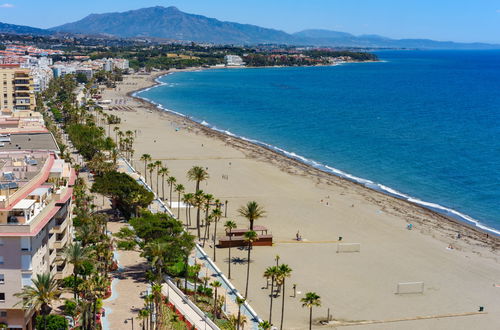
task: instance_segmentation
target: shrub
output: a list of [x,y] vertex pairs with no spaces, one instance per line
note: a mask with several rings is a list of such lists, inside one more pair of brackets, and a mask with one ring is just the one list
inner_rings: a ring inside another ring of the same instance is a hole
[[68,322],[64,317],[59,315],[51,314],[52,315],[47,315],[44,320],[44,316],[40,315],[39,314],[36,318],[36,329],[55,330],[59,330],[68,329],[69,327]]

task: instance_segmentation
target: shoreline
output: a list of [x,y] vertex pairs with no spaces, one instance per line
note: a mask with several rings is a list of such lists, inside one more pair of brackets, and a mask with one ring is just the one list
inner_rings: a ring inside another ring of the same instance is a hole
[[[127,93],[127,96],[132,97],[139,101],[144,103],[149,108],[156,111],[168,113],[188,121],[202,131],[205,131],[205,135],[216,138],[225,142],[228,138],[240,140],[241,143],[248,144],[242,148],[262,148],[275,155],[283,158],[292,163],[293,166],[304,167],[308,167],[309,169],[303,168],[306,172],[313,173],[317,171],[317,176],[327,175],[351,183],[368,190],[397,200],[432,213],[435,217],[441,217],[443,221],[460,226],[467,230],[475,232],[474,236],[481,235],[486,237],[476,237],[477,240],[487,244],[490,243],[494,247],[500,247],[500,229],[492,228],[469,216],[453,209],[431,202],[424,201],[417,198],[395,190],[380,183],[354,176],[348,173],[294,153],[258,140],[236,135],[226,130],[219,129],[215,126],[201,120],[197,121],[191,117],[171,109],[167,109],[160,104],[139,95],[138,94],[166,84],[159,79],[178,72],[189,72],[213,69],[224,69],[219,67],[209,68],[192,68],[162,72],[157,72],[149,77],[152,85],[148,87],[140,89]],[[275,68],[273,67],[235,67],[239,68]],[[373,63],[378,61],[352,62],[354,63],[362,63],[366,62]]]
[[[269,314],[269,290],[262,275],[269,266],[276,263],[276,255],[294,271],[286,289],[290,294],[292,283],[297,285],[297,296],[284,295],[286,303],[285,329],[305,329],[307,324],[306,313],[299,301],[306,292],[317,292],[321,297],[323,306],[316,309],[315,316],[325,315],[332,306],[335,320],[381,320],[407,318],[417,319],[422,316],[469,313],[482,305],[489,311],[499,309],[498,292],[500,265],[500,251],[497,238],[491,235],[486,240],[486,234],[428,210],[325,172],[253,143],[215,131],[184,116],[160,110],[149,102],[131,96],[135,91],[152,87],[158,83],[153,80],[167,72],[155,72],[151,75],[124,76],[124,81],[115,88],[102,91],[105,99],[126,101],[126,108],[117,107],[108,112],[121,117],[120,130],[136,132],[134,166],[140,170],[145,165],[138,158],[145,153],[150,154],[153,161],[161,161],[178,183],[184,185],[186,193],[193,191],[195,184],[186,178],[186,171],[194,165],[206,167],[211,175],[199,188],[228,203],[227,216],[222,221],[232,220],[241,228],[248,228],[248,221],[237,213],[238,207],[254,200],[264,207],[268,216],[258,221],[273,235],[273,246],[256,248],[252,250],[248,301],[261,318],[266,319]],[[500,317],[496,312],[475,316],[419,321],[389,326],[393,330],[421,329],[427,323],[430,328],[450,329],[478,327],[495,330],[500,324]],[[210,239],[203,249],[214,261],[218,268],[228,274],[228,267],[231,263],[231,281],[239,291],[246,287],[247,255],[246,250],[232,249],[230,262],[227,249],[215,249]],[[414,295],[396,295],[397,283],[425,281],[425,292]],[[361,244],[361,251],[354,253],[337,253],[340,236],[343,242]],[[221,222],[212,237],[221,237],[226,235]],[[273,321],[279,319],[280,303],[273,305]],[[183,208],[178,211],[183,222],[188,218],[189,210]],[[304,241],[294,241],[298,230]],[[167,187],[164,195],[169,201],[169,192]],[[408,222],[414,224],[412,230],[407,229]],[[171,198],[175,202],[179,198],[174,194]]]

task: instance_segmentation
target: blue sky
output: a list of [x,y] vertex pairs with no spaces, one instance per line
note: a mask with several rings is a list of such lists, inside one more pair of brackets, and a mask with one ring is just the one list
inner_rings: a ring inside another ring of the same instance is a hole
[[467,42],[475,41],[500,43],[500,0],[250,0],[180,0],[176,1],[126,0],[0,0],[0,21],[2,22],[46,28],[77,20],[91,13],[100,13],[116,11],[123,11],[158,5],[167,6],[173,5],[186,12],[199,14],[224,20],[253,24],[283,30],[287,32],[295,32],[310,28],[318,28],[349,32],[355,34],[376,34],[396,38],[429,38],[437,40],[449,40]]

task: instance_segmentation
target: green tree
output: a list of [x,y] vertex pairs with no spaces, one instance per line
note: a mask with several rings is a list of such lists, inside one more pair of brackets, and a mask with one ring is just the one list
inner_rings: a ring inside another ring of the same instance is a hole
[[238,306],[237,326],[237,328],[238,330],[240,329],[241,319],[241,306],[245,303],[246,299],[245,298],[237,297],[236,298],[236,302]]
[[239,208],[238,211],[239,214],[244,217],[247,218],[250,223],[250,230],[252,231],[253,229],[254,221],[259,219],[263,217],[265,217],[266,213],[264,209],[255,201],[251,201],[246,204],[246,205]]
[[74,288],[73,286],[74,299],[77,299],[78,291],[78,279],[77,281],[78,274],[85,261],[89,260],[90,255],[92,251],[87,247],[83,247],[80,242],[76,242],[67,246],[64,251],[64,256],[66,261],[73,265],[73,275],[74,281],[73,279]]
[[181,195],[185,190],[184,186],[182,184],[179,184],[175,185],[175,192],[179,193],[178,194],[178,212],[177,217],[180,221],[180,217],[181,201]]
[[214,289],[215,292],[214,301],[213,311],[214,315],[214,319],[216,319],[218,314],[217,305],[218,291],[218,287],[219,289],[222,285],[221,282],[217,281],[215,281],[211,283],[211,285]]
[[161,167],[158,171],[162,178],[162,199],[165,200],[164,190],[165,178],[169,173],[169,169],[165,167]]
[[35,318],[36,329],[51,330],[62,330],[69,329],[68,319],[67,321],[65,317],[58,315],[53,314],[45,316],[41,315],[40,315]]
[[274,294],[274,285],[277,278],[279,274],[279,268],[276,266],[271,266],[266,269],[264,273],[264,277],[269,280],[270,278],[271,280],[270,303],[269,320],[269,322],[272,322],[272,310]]
[[244,240],[247,244],[248,255],[247,258],[247,273],[246,280],[245,295],[245,299],[247,299],[248,295],[248,290],[250,273],[251,253],[253,242],[257,240],[258,236],[256,232],[251,230],[247,231],[244,235]]
[[314,292],[307,292],[304,298],[301,298],[302,306],[303,307],[309,308],[309,330],[313,329],[312,328],[312,313],[313,307],[317,307],[321,306],[321,302],[320,297]]
[[199,191],[200,182],[204,181],[209,179],[209,175],[207,171],[203,168],[200,166],[194,166],[187,172],[187,176],[188,180],[197,182],[195,188],[196,186],[195,192]]
[[147,181],[147,163],[152,160],[151,155],[149,154],[143,154],[140,159],[142,161],[144,161],[144,176]]
[[278,266],[278,277],[281,285],[282,291],[282,309],[281,314],[280,329],[283,329],[284,316],[285,304],[285,284],[286,278],[290,277],[291,275],[292,269],[286,264],[282,264]]
[[51,274],[47,273],[48,274],[37,274],[35,279],[33,279],[33,286],[27,286],[23,287],[22,291],[13,295],[22,300],[18,304],[22,305],[24,309],[28,309],[32,308],[36,311],[40,311],[43,318],[44,329],[47,329],[48,319],[47,321],[47,316],[50,312],[52,308],[51,306],[53,301],[58,301],[61,293],[58,282]]
[[[230,242],[232,238],[232,230],[236,228],[236,223],[233,221],[230,220],[226,221],[224,225],[226,232],[230,231],[229,232],[229,236]],[[231,279],[231,265],[232,261],[231,252],[231,242],[229,244],[228,255],[228,279]]]
[[169,178],[168,176],[167,182],[169,186],[170,193],[169,198],[169,204],[171,208],[172,206],[172,196],[173,188],[176,182],[176,178],[172,176],[170,176]]
[[122,173],[115,171],[111,171],[100,176],[96,177],[90,192],[99,193],[112,199],[113,207],[117,207],[128,218],[133,214],[137,214],[137,208],[146,208],[151,203],[154,198],[154,195],[126,173]]

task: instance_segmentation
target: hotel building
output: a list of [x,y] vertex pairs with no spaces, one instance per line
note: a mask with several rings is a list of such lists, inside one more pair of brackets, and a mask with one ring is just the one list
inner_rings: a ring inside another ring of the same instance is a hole
[[30,69],[22,68],[17,64],[2,64],[0,67],[0,111],[9,110],[13,111],[22,110],[34,110],[35,108],[34,84],[32,75],[30,73]]
[[72,190],[76,175],[70,164],[58,158],[58,148],[50,133],[30,133],[5,136],[0,149],[0,323],[5,325],[10,329],[33,329],[33,310],[23,310],[14,294],[21,291],[23,287],[32,285],[32,280],[38,274],[50,273],[57,279],[61,279],[71,274],[72,268],[62,257],[63,250],[72,240]]

